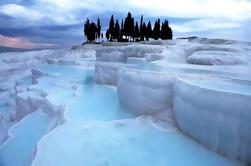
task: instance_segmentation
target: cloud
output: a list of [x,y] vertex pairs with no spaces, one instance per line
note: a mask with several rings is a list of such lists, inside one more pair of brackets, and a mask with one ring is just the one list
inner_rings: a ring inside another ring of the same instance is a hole
[[100,14],[106,12],[124,12],[131,11],[134,13],[138,14],[142,13],[151,16],[167,16],[171,17],[194,18],[220,18],[229,19],[237,21],[243,21],[248,20],[251,16],[251,1],[247,0],[174,0],[129,0],[125,1],[111,0],[103,1],[105,0],[33,0],[33,4],[27,7],[22,5],[12,4],[5,4],[1,6],[0,11],[5,14],[15,17],[21,17],[29,19],[38,20],[45,18],[57,24],[70,24],[79,23],[80,19],[91,15]]
[[34,43],[25,38],[21,37],[11,37],[5,36],[0,34],[0,45],[7,47],[20,48],[30,49],[35,48],[46,48],[53,47],[57,46],[55,44],[47,43]]
[[160,15],[165,16],[181,17],[212,18],[224,18],[236,20],[246,20],[251,17],[251,2],[248,0],[174,0],[176,1],[170,0],[129,0],[131,6],[135,8],[135,9],[139,9],[148,13],[156,16]]
[[237,20],[248,20],[251,16],[251,2],[248,0],[174,0],[129,0],[125,1],[109,0],[106,1],[102,0],[37,0],[39,4],[57,9],[58,10],[54,11],[59,13],[62,11],[66,12],[66,14],[72,13],[81,9],[88,10],[88,9],[94,13],[100,12],[115,11],[119,11],[126,12],[130,10],[138,13],[142,13],[154,16],[186,17],[195,18],[225,18]]
[[234,29],[242,27],[240,26],[242,25],[238,22],[222,20],[206,19],[200,19],[196,20],[184,23],[178,24],[172,24],[172,27],[174,31],[179,32],[183,32],[181,33],[188,32],[197,32],[210,31],[215,31],[223,29]]
[[35,21],[39,20],[43,18],[43,14],[39,11],[29,8],[27,8],[27,7],[15,4],[5,4],[7,5],[2,5],[0,8],[0,12],[3,14],[5,14],[9,16],[23,18],[33,21]]
[[201,20],[196,20],[184,23],[175,24],[171,24],[171,26],[174,32],[175,37],[194,36],[202,37],[215,38],[231,39],[243,41],[251,41],[251,32],[249,27],[251,26],[251,19],[246,21],[240,22],[236,22],[228,20],[223,20],[203,19],[199,19]]

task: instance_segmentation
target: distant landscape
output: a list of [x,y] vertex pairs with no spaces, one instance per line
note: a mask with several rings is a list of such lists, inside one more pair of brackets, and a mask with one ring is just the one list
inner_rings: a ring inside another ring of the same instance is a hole
[[0,53],[5,52],[18,52],[33,51],[37,51],[42,49],[42,48],[28,49],[18,48],[8,47],[0,46]]

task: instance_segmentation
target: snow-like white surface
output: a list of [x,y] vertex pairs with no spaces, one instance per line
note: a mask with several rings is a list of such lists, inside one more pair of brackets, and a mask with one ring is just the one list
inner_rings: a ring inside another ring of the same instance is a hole
[[[157,112],[162,111],[168,108],[172,107],[172,101],[173,85],[174,81],[178,78],[188,78],[199,77],[207,79],[208,76],[215,77],[228,77],[239,78],[233,73],[217,71],[213,71],[208,69],[196,69],[185,67],[177,68],[179,67],[162,67],[155,65],[141,65],[141,66],[122,68],[119,74],[119,80],[117,84],[118,90],[118,94],[122,105],[135,114],[139,115],[144,114],[153,114]],[[145,103],[143,104],[137,104],[139,103]]]
[[250,117],[251,43],[217,39],[187,38],[183,39],[160,41],[162,40],[136,43],[103,43],[99,45],[88,44],[83,46],[75,46],[71,49],[47,50],[18,53],[0,53],[0,166],[14,165],[25,166],[32,165],[36,166],[75,165],[196,165],[204,166],[219,165],[240,165],[242,161],[246,164],[251,164],[250,138]]
[[7,137],[7,131],[10,123],[11,123],[15,120],[16,116],[14,109],[15,108],[10,107],[5,101],[1,100],[0,103],[0,145]]
[[[117,86],[118,86],[118,94],[121,104],[133,113],[137,115],[148,114],[155,114],[168,108],[172,107],[172,87],[174,79],[173,74],[167,76],[163,74],[159,74],[157,73],[144,71],[140,70],[127,69],[121,71],[119,79]],[[145,104],[138,104],[143,103]]]
[[18,121],[27,115],[38,109],[42,107],[43,103],[43,98],[39,92],[35,91],[24,91],[26,92],[19,93],[17,94],[16,99],[16,117]]
[[142,64],[146,63],[146,58],[140,58],[131,57],[127,58],[127,63],[132,64]]
[[165,52],[167,49],[167,48],[161,45],[155,45],[137,44],[122,46],[121,45],[115,46],[105,46],[98,49],[97,50],[97,59],[98,61],[115,62],[125,62],[129,60],[127,59],[131,57],[144,58],[148,56],[146,55],[152,54],[156,54],[158,55]]
[[147,53],[156,53],[156,54],[164,52],[166,49],[166,47],[159,45],[145,45],[137,44],[139,45],[135,44],[137,45],[131,45],[126,47],[125,46],[123,50],[125,55],[128,57],[145,57]]
[[119,76],[119,72],[121,69],[122,68],[126,66],[131,66],[131,64],[126,64],[114,62],[113,63],[103,62],[96,62],[95,69],[95,79],[96,83],[103,84],[113,85],[117,85],[118,78]]
[[251,84],[241,84],[218,80],[214,79],[210,80],[176,80],[175,83],[173,92],[174,96],[173,99],[174,111],[177,122],[182,131],[183,131],[187,134],[214,151],[224,155],[230,158],[237,159],[239,158],[250,162],[251,153],[250,148],[251,133],[249,131],[251,124],[251,103],[250,105],[251,97]]
[[187,58],[187,62],[193,64],[210,65],[232,65],[243,64],[247,64],[246,59],[245,61],[245,56],[239,55],[237,54],[239,53],[234,53],[228,52],[228,53],[220,51],[199,51],[197,52],[196,52]]
[[103,51],[99,52],[98,51],[97,55],[99,54],[101,55],[97,56],[97,61],[101,61],[112,62],[126,62],[126,55],[125,57],[121,51],[101,52]]

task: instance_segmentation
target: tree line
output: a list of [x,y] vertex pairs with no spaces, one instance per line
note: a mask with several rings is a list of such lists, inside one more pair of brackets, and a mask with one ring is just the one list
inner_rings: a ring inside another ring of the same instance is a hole
[[[160,19],[156,20],[154,24],[153,29],[150,21],[146,24],[143,19],[143,15],[142,14],[140,21],[140,25],[137,21],[135,22],[130,12],[128,12],[127,16],[124,20],[123,18],[120,25],[118,20],[117,18],[115,22],[114,20],[114,16],[113,15],[111,16],[108,29],[106,31],[105,36],[108,41],[126,42],[131,41],[142,41],[146,40],[148,41],[151,39],[157,40],[160,39],[165,40],[174,38],[173,37],[173,32],[169,24],[168,20],[164,20],[161,24]],[[93,22],[91,22],[87,17],[87,19],[84,25],[84,32],[86,39],[87,37],[87,42],[95,42],[95,40],[99,40],[104,38],[103,33],[101,33],[101,25],[100,20],[98,17],[97,24]]]

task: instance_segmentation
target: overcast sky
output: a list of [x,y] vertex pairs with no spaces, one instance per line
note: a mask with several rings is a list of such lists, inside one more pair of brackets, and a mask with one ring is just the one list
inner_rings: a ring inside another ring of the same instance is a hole
[[154,17],[169,18],[175,37],[196,35],[200,37],[219,38],[236,39],[246,41],[251,41],[251,0],[0,0],[0,45],[9,47],[30,48],[36,48],[59,47],[68,46],[76,44],[80,44],[83,40],[83,35],[82,26],[84,21],[87,17],[92,18],[100,17],[104,20],[109,18],[112,13],[119,16],[124,15],[129,11],[137,18],[142,14],[147,18]]

